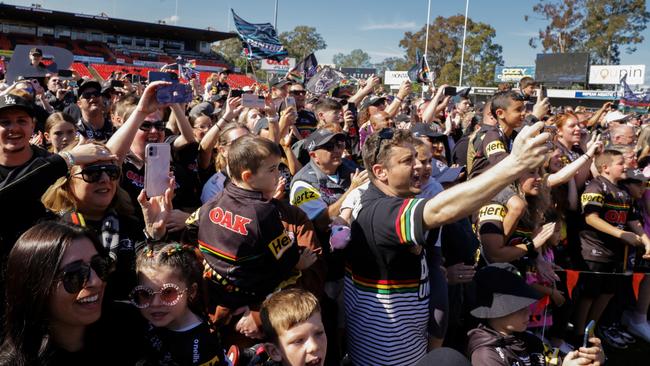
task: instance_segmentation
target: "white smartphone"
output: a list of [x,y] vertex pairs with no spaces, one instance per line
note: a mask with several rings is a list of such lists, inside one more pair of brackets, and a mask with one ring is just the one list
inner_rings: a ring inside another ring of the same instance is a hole
[[287,98],[286,96],[285,103],[286,107],[284,108],[292,107],[296,108],[296,104],[295,99],[294,97],[288,96]]
[[153,197],[163,195],[168,186],[170,165],[171,158],[170,151],[170,144],[164,143],[151,143],[146,145],[145,150],[145,176],[144,181],[146,197]]
[[242,94],[242,99],[241,103],[243,107],[259,109],[264,109],[265,105],[265,102],[263,97],[254,94],[248,93],[244,93],[246,94]]

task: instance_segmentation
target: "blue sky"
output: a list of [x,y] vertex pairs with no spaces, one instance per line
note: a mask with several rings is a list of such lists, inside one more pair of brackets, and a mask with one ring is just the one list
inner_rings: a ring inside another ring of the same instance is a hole
[[[330,63],[333,55],[340,52],[347,53],[358,47],[369,53],[373,62],[378,62],[387,57],[404,55],[398,45],[405,31],[416,31],[427,23],[427,0],[333,0],[317,1],[279,0],[278,21],[278,32],[290,30],[299,25],[314,26],[327,43],[327,49],[316,53],[320,63]],[[242,17],[251,22],[273,22],[275,0],[48,0],[4,1],[8,3],[28,6],[33,3],[40,3],[43,8],[91,14],[107,13],[112,17],[154,22],[161,19],[184,26],[198,28],[212,27],[221,30],[233,29],[229,9],[233,8]],[[503,48],[503,58],[506,65],[534,65],[535,55],[541,51],[530,48],[527,39],[545,24],[540,20],[524,21],[524,14],[532,15],[533,0],[470,0],[469,15],[471,19],[491,24],[496,29],[496,40]],[[465,13],[465,0],[432,0],[431,19],[439,15],[446,16]],[[632,55],[622,54],[621,64],[645,64],[650,58],[650,29],[646,29],[644,35],[646,39]],[[646,74],[650,77],[650,68]],[[178,10],[176,18],[176,3]]]

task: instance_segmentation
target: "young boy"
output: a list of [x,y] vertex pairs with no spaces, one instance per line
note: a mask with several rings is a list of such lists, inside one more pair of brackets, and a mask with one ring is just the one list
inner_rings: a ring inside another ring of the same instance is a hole
[[316,297],[310,293],[300,289],[289,289],[275,293],[264,301],[260,313],[263,329],[268,342],[264,346],[265,350],[273,361],[286,366],[320,366],[324,365],[327,346],[327,339],[321,319],[321,311]]
[[[210,320],[216,325],[228,324],[231,318],[245,310],[256,310],[267,295],[274,291],[281,282],[289,278],[300,257],[293,236],[288,234],[283,225],[280,213],[271,196],[277,186],[279,178],[278,166],[281,154],[278,145],[264,138],[248,135],[237,138],[230,147],[227,162],[231,180],[220,194],[192,214],[186,223],[188,227],[186,241],[197,243],[205,258],[204,263],[205,268],[204,277],[208,280]],[[248,311],[243,316],[247,318],[237,326],[237,331],[249,337],[259,336],[259,329],[243,324],[259,323],[259,319],[251,319]]]
[[[586,227],[580,233],[582,254],[589,271],[609,273],[622,273],[624,260],[623,256],[625,245],[638,246],[645,246],[646,254],[650,252],[650,240],[643,230],[632,208],[632,197],[617,184],[624,178],[624,157],[620,152],[613,150],[606,150],[595,159],[595,166],[600,174],[590,182],[581,197],[581,201]],[[617,282],[620,276],[589,274],[581,274],[582,295],[578,305],[575,327],[576,331],[576,341],[582,339],[585,325],[590,320],[598,321],[617,288]]]

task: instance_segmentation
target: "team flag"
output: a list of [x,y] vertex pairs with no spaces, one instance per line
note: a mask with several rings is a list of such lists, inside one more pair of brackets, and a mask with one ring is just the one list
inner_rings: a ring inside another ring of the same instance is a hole
[[237,33],[242,41],[244,55],[249,59],[270,59],[279,61],[287,57],[288,53],[279,40],[277,33],[273,26],[269,23],[254,24],[246,21],[239,17],[231,8]]

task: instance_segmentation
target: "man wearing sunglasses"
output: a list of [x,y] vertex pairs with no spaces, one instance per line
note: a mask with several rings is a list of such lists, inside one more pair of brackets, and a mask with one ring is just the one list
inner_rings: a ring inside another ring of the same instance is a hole
[[[548,133],[539,134],[543,126],[541,122],[533,126],[525,127],[515,141],[511,154],[489,170],[474,179],[450,188],[429,199],[414,198],[421,190],[418,186],[420,172],[422,167],[413,144],[414,138],[409,131],[384,129],[370,136],[363,148],[364,165],[368,168],[371,183],[361,198],[361,209],[351,227],[351,244],[347,249],[345,287],[345,308],[351,361],[356,364],[394,364],[398,359],[400,364],[415,364],[424,356],[433,339],[428,337],[430,317],[438,315],[429,312],[429,299],[432,291],[429,273],[441,269],[427,266],[427,256],[441,255],[435,244],[440,226],[468,216],[522,174],[543,164],[549,151],[544,142],[550,137]],[[376,346],[376,339],[382,339],[381,348]],[[387,354],[386,349],[396,350]]]
[[113,135],[113,127],[111,122],[106,115],[107,108],[101,84],[94,80],[89,80],[82,83],[78,90],[78,100],[76,105],[79,109],[77,127],[78,131],[87,139],[92,139],[103,142],[107,141]]
[[298,83],[294,83],[289,88],[289,95],[294,98],[298,114],[295,125],[303,139],[306,138],[317,129],[318,121],[312,111],[305,109],[306,91],[303,85]]

